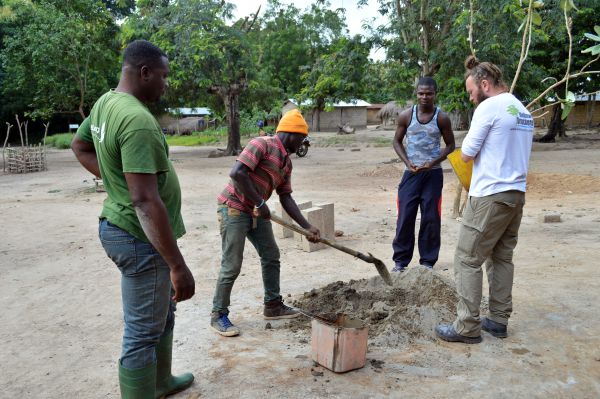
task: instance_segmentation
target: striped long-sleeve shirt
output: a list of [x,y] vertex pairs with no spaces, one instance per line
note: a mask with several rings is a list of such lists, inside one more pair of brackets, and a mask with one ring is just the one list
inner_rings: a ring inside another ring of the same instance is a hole
[[[276,135],[272,137],[258,137],[250,141],[240,155],[237,160],[247,166],[250,170],[249,176],[261,198],[268,201],[274,189],[280,195],[292,192],[291,181],[292,163],[281,141]],[[251,213],[255,205],[251,200],[245,197],[234,181],[230,180],[228,184],[217,198],[218,202],[247,213]]]

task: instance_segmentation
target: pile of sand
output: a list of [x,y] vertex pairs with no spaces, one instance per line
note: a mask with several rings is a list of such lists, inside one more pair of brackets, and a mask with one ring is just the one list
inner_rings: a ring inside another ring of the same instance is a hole
[[[293,302],[294,306],[313,314],[330,316],[329,314],[343,313],[369,324],[369,341],[372,346],[398,346],[421,340],[434,340],[434,326],[441,322],[448,322],[454,319],[457,297],[453,283],[448,281],[440,275],[428,269],[417,266],[397,275],[393,275],[394,283],[392,287],[385,285],[379,276],[366,280],[352,280],[346,283],[339,281],[303,294],[302,297]],[[303,317],[291,322],[288,327],[294,330],[310,328],[310,320]]]
[[600,191],[600,178],[595,176],[567,174],[539,173],[529,173],[527,179],[527,195],[531,194],[544,197],[556,197],[571,194],[587,194]]

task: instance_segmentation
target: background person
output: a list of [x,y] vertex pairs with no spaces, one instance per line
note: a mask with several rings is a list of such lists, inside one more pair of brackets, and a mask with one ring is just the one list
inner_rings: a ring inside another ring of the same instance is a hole
[[[436,326],[436,333],[441,339],[452,342],[479,343],[482,339],[480,333],[481,328],[497,337],[506,337],[508,320],[512,311],[512,290],[514,270],[513,253],[517,240],[525,200],[526,180],[535,124],[531,115],[519,100],[507,91],[500,68],[489,62],[480,62],[472,56],[465,61],[466,73],[466,89],[472,102],[477,106],[468,132],[462,144],[462,161],[474,160],[469,196],[463,218],[454,260],[454,270],[459,301],[457,305],[457,317],[453,324]],[[479,314],[482,294],[482,264],[487,257],[492,258],[486,265],[489,287],[489,315],[480,320]]]
[[[417,104],[400,114],[393,143],[394,149],[406,166],[402,179],[398,187],[397,208],[398,213],[396,231],[392,246],[394,251],[393,258],[395,265],[392,271],[401,272],[408,266],[412,259],[415,240],[415,221],[420,207],[421,218],[418,241],[420,258],[419,264],[432,269],[438,259],[441,241],[441,205],[443,182],[443,172],[440,164],[455,148],[455,141],[449,117],[435,105],[437,85],[432,77],[421,77],[416,88]],[[441,149],[440,138],[444,140],[445,148]],[[403,143],[406,139],[406,147]]]

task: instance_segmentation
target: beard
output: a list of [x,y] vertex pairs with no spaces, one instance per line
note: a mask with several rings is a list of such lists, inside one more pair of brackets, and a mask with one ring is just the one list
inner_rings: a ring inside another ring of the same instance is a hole
[[477,103],[478,104],[479,104],[488,98],[490,97],[484,93],[482,89],[481,85],[478,85],[478,92],[476,97]]

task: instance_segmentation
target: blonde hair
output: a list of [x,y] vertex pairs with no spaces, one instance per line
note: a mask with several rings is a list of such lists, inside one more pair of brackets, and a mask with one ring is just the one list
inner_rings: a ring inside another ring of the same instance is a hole
[[472,77],[475,83],[479,85],[482,80],[487,80],[494,86],[507,88],[502,78],[502,72],[498,66],[490,62],[480,62],[475,56],[471,55],[466,58],[464,65],[466,69],[465,78]]

